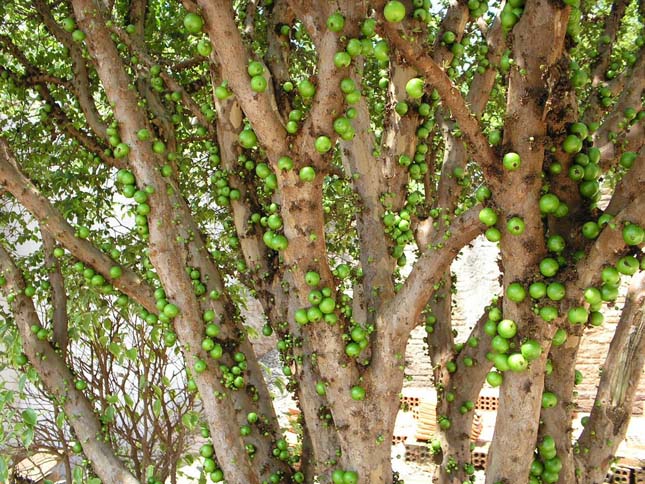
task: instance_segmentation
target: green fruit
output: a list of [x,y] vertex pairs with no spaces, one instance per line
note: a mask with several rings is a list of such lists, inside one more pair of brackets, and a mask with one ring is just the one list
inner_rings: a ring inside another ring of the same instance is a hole
[[492,358],[493,363],[496,369],[502,372],[507,371],[511,368],[510,367],[508,363],[508,356],[504,354],[494,354]]
[[601,312],[597,311],[592,311],[591,313],[590,311],[589,323],[593,326],[601,326],[604,322],[604,316]]
[[406,84],[406,92],[411,99],[418,99],[422,97],[424,93],[424,89],[425,83],[423,79],[419,78],[411,78]]
[[302,168],[301,168],[299,172],[299,177],[301,181],[306,182],[312,182],[315,178],[316,174],[314,168],[310,166],[306,166]]
[[405,18],[406,14],[406,9],[403,3],[396,0],[392,0],[387,3],[385,7],[383,12],[385,19],[389,22],[395,23],[400,22]]
[[497,333],[497,324],[496,322],[489,319],[484,325],[484,332],[489,336],[493,337],[498,334]]
[[265,91],[267,88],[267,80],[261,75],[256,75],[251,78],[251,89],[255,92],[261,93]]
[[507,287],[506,294],[509,300],[518,303],[522,302],[526,296],[526,292],[523,286],[519,283],[515,282],[516,283],[512,283]]
[[567,338],[567,334],[565,330],[561,328],[558,328],[555,333],[552,339],[552,345],[558,347],[556,346],[560,346],[566,342]]
[[504,319],[498,323],[496,330],[497,332],[502,338],[509,339],[513,338],[517,333],[517,327],[516,323],[512,320],[508,319]]
[[449,45],[454,43],[456,40],[456,34],[451,31],[447,31],[443,34],[442,38],[442,42]]
[[498,130],[495,130],[491,131],[488,137],[488,140],[491,145],[496,146],[501,142],[502,138],[501,132]]
[[579,122],[572,124],[569,129],[569,133],[577,135],[583,140],[587,138],[589,133],[588,127],[583,123]]
[[365,389],[360,386],[353,386],[351,389],[350,394],[351,392],[351,398],[355,400],[360,401],[365,399],[366,393]]
[[184,18],[183,23],[185,28],[188,33],[193,34],[197,34],[201,32],[203,28],[204,24],[202,17],[196,13],[190,12]]
[[257,145],[257,139],[256,135],[252,129],[244,128],[240,133],[238,138],[241,146],[247,149],[251,149]]
[[620,273],[615,267],[609,266],[602,269],[601,278],[604,283],[612,285],[617,285],[620,281]]
[[582,228],[582,232],[583,236],[589,239],[595,239],[600,233],[600,227],[595,221],[590,221],[583,224]]
[[587,309],[583,307],[572,307],[568,312],[568,319],[571,324],[582,324],[586,323],[589,316]]
[[529,287],[529,294],[531,298],[535,299],[539,299],[546,296],[546,284],[543,282],[533,282]]
[[176,305],[172,304],[168,303],[170,304],[166,304],[163,308],[163,312],[167,317],[172,319],[172,318],[176,317],[179,313],[179,309]]
[[109,277],[112,279],[116,279],[122,276],[122,271],[121,267],[117,266],[114,266],[110,268],[109,273]]
[[489,227],[495,225],[498,219],[497,215],[493,209],[489,207],[486,207],[479,212],[479,220],[487,226]]
[[578,136],[572,135],[568,135],[565,139],[562,146],[563,151],[569,154],[573,154],[577,153],[581,150],[583,145],[582,140]]
[[636,224],[627,224],[623,229],[622,233],[624,242],[629,246],[633,246],[640,245],[643,241],[645,237],[645,230]]
[[354,471],[345,471],[343,474],[343,484],[357,484],[358,482],[358,473]]
[[518,353],[513,353],[508,358],[508,365],[510,370],[514,372],[520,372],[525,371],[528,367],[528,362],[522,354]]
[[340,32],[343,30],[345,23],[345,19],[343,15],[339,12],[335,12],[328,17],[326,24],[328,29],[333,32]]
[[556,406],[558,402],[558,398],[557,397],[554,393],[550,392],[544,392],[542,396],[542,408],[546,409],[555,407]]
[[501,240],[501,233],[497,228],[491,227],[485,231],[485,236],[488,241],[493,242],[497,242]]
[[488,199],[492,196],[492,194],[489,188],[485,186],[482,186],[477,189],[476,194],[476,198],[480,203]]
[[491,349],[496,353],[502,354],[507,353],[510,348],[509,342],[504,338],[499,335],[497,335],[492,338],[491,343]]
[[308,79],[304,79],[297,84],[298,91],[301,96],[306,99],[313,97],[316,91],[314,84],[310,81]]
[[202,39],[198,42],[197,46],[197,50],[198,54],[204,57],[209,57],[212,52],[213,48],[211,42],[206,39]]
[[539,203],[540,211],[545,214],[554,213],[557,209],[560,203],[560,202],[557,196],[551,193],[547,193],[540,198]]
[[563,251],[566,245],[563,237],[559,235],[552,235],[547,240],[547,246],[548,250],[552,252],[559,253]]
[[547,297],[554,301],[558,301],[564,298],[566,293],[564,285],[558,282],[551,282],[547,287]]
[[78,29],[77,29],[72,32],[72,39],[73,41],[78,43],[82,42],[86,39],[86,35],[82,30]]
[[344,475],[344,471],[339,469],[337,469],[332,472],[332,480],[333,484],[344,484],[344,480],[343,479]]
[[341,68],[348,67],[351,63],[351,56],[346,52],[337,52],[334,56],[334,64],[337,68]]
[[513,217],[507,221],[507,229],[511,234],[516,235],[520,235],[524,232],[525,228],[525,224],[522,218],[518,217]]
[[532,339],[528,339],[522,344],[521,349],[521,353],[527,361],[531,361],[535,360],[540,357],[542,352],[542,348],[536,340]]
[[639,262],[634,256],[629,255],[623,257],[617,261],[616,265],[616,269],[622,274],[630,276],[634,274],[638,271],[639,266]]
[[509,152],[504,155],[503,160],[503,164],[504,168],[510,171],[516,170],[520,167],[521,163],[521,159],[518,153],[513,152]]
[[540,262],[539,266],[541,274],[546,277],[553,277],[557,273],[559,269],[559,265],[557,261],[553,258],[547,257]]
[[487,375],[486,379],[489,385],[493,387],[499,387],[503,382],[503,376],[500,372],[492,371],[487,374]]
[[633,165],[633,164],[637,157],[637,153],[630,151],[625,151],[621,156],[619,162],[621,166],[627,169],[630,169]]
[[323,154],[323,153],[327,153],[332,147],[332,143],[329,137],[323,135],[318,137],[315,141],[315,148],[317,152]]

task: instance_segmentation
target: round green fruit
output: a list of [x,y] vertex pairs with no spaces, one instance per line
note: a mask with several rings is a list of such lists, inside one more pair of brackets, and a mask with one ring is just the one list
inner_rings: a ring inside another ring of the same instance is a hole
[[503,338],[508,339],[513,338],[517,333],[517,324],[512,320],[508,319],[504,319],[498,323],[496,330],[499,336]]
[[355,400],[360,401],[365,399],[366,393],[365,389],[360,386],[353,386],[351,389],[350,394],[351,392],[351,398]]
[[508,358],[508,365],[510,370],[514,372],[520,372],[525,371],[528,367],[528,362],[522,354],[518,353],[513,353]]
[[339,12],[335,12],[329,16],[326,23],[327,27],[330,31],[338,33],[342,31],[344,27],[345,23],[345,19],[343,15]]
[[516,170],[520,167],[521,163],[521,159],[518,153],[513,152],[509,152],[504,155],[503,160],[503,164],[504,168],[510,171]]
[[425,83],[423,79],[419,78],[411,78],[406,84],[406,91],[408,95],[411,99],[418,99],[423,96],[424,92]]
[[406,14],[406,9],[403,3],[396,0],[392,0],[387,3],[385,7],[383,12],[385,19],[389,22],[396,23],[400,22],[405,18]]
[[204,24],[202,17],[196,13],[190,12],[184,18],[183,23],[185,28],[188,33],[193,34],[197,34],[201,32],[203,28]]
[[524,232],[525,228],[525,224],[522,218],[518,217],[513,217],[507,221],[507,231],[514,235],[520,235]]

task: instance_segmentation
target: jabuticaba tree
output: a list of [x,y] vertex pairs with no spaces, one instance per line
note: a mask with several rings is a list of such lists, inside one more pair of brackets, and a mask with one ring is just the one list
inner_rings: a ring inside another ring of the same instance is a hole
[[[53,240],[61,266],[92,270],[66,294],[74,299],[89,291],[139,314],[152,329],[158,347],[183,352],[188,391],[197,393],[210,442],[200,449],[204,472],[212,481],[245,484],[320,482],[339,484],[397,482],[390,460],[392,434],[405,372],[405,348],[412,329],[424,323],[438,397],[435,483],[461,484],[473,480],[469,436],[475,400],[485,382],[500,389],[499,410],[486,468],[486,483],[601,483],[626,429],[644,358],[643,271],[645,148],[642,96],[645,88],[644,5],[639,1],[536,0],[431,2],[427,0],[352,2],[183,0],[9,0],[1,4],[0,179],[2,200],[29,212],[17,230],[5,230],[0,260],[2,288],[13,312],[9,322],[23,342],[14,364],[22,371],[34,370],[66,416],[97,476],[107,483],[136,482],[135,463],[117,457],[86,391],[76,386],[61,334],[47,320],[34,332],[34,301],[56,303],[38,265],[25,264],[15,244],[42,238],[34,223]],[[502,285],[463,344],[456,342],[451,320],[451,260],[479,235],[499,244]],[[594,408],[580,437],[571,432],[577,353],[585,329],[603,324],[603,307],[615,305],[621,283],[630,287],[605,363]],[[301,410],[299,441],[289,444],[280,425],[241,311],[246,294],[260,301],[264,336],[276,335],[285,379]]]

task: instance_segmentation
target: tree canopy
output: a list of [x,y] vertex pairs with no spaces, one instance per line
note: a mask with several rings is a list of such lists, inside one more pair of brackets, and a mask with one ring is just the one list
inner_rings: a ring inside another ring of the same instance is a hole
[[[383,1],[313,2],[305,0],[6,0],[0,4],[0,290],[7,304],[0,306],[0,365],[21,374],[18,387],[0,392],[0,446],[22,455],[40,439],[61,455],[85,457],[73,472],[78,482],[131,483],[176,479],[180,465],[200,458],[203,480],[241,484],[321,482],[339,484],[399,482],[390,465],[391,442],[405,374],[404,352],[412,329],[424,324],[437,398],[438,433],[430,446],[437,462],[436,483],[464,484],[474,479],[469,437],[475,402],[484,384],[500,388],[499,409],[487,460],[486,483],[601,483],[626,429],[645,358],[643,273],[645,149],[643,97],[645,86],[645,4],[636,0]],[[492,295],[471,333],[458,335],[452,320],[454,284],[450,263],[478,236],[498,244],[502,292]],[[628,291],[602,373],[594,406],[581,434],[573,436],[575,365],[584,329],[603,324],[605,307],[615,305],[622,285]],[[301,413],[295,443],[285,437],[254,347],[260,338],[275,338],[288,391],[296,398]],[[186,440],[195,427],[210,441],[192,456]],[[29,393],[43,403],[39,413],[18,403]],[[250,306],[264,325],[257,331],[246,319]],[[9,459],[0,456],[0,481],[6,481]]]

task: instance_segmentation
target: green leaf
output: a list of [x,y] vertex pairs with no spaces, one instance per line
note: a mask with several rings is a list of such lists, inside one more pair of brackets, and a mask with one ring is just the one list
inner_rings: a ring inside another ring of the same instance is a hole
[[102,482],[99,478],[93,477],[88,480],[88,484],[102,484]]
[[126,357],[131,361],[135,361],[137,359],[138,355],[137,349],[135,348],[130,348],[132,349],[128,349],[125,353]]
[[23,432],[21,438],[22,436],[22,442],[25,448],[29,448],[30,446],[33,442],[34,436],[34,432],[33,428],[26,428]]
[[76,466],[73,471],[73,478],[74,484],[82,484],[83,482],[83,477],[84,471],[83,473],[83,468],[79,466]]
[[122,351],[122,347],[118,344],[113,342],[108,345],[108,347],[109,351],[116,357],[118,358]]
[[56,424],[59,429],[61,429],[64,427],[65,419],[65,414],[62,412],[61,412],[57,414],[56,419]]
[[22,374],[18,382],[18,388],[19,392],[23,392],[27,381],[28,375],[26,374]]
[[124,394],[124,399],[126,403],[130,409],[133,409],[135,404],[134,400],[128,394]]
[[8,466],[4,456],[0,456],[0,482],[7,482],[8,478]]
[[153,405],[153,413],[155,417],[159,417],[161,410],[161,400],[159,399],[155,399]]
[[32,409],[27,409],[22,412],[22,417],[25,424],[31,427],[33,427],[37,424],[38,417],[37,413]]

